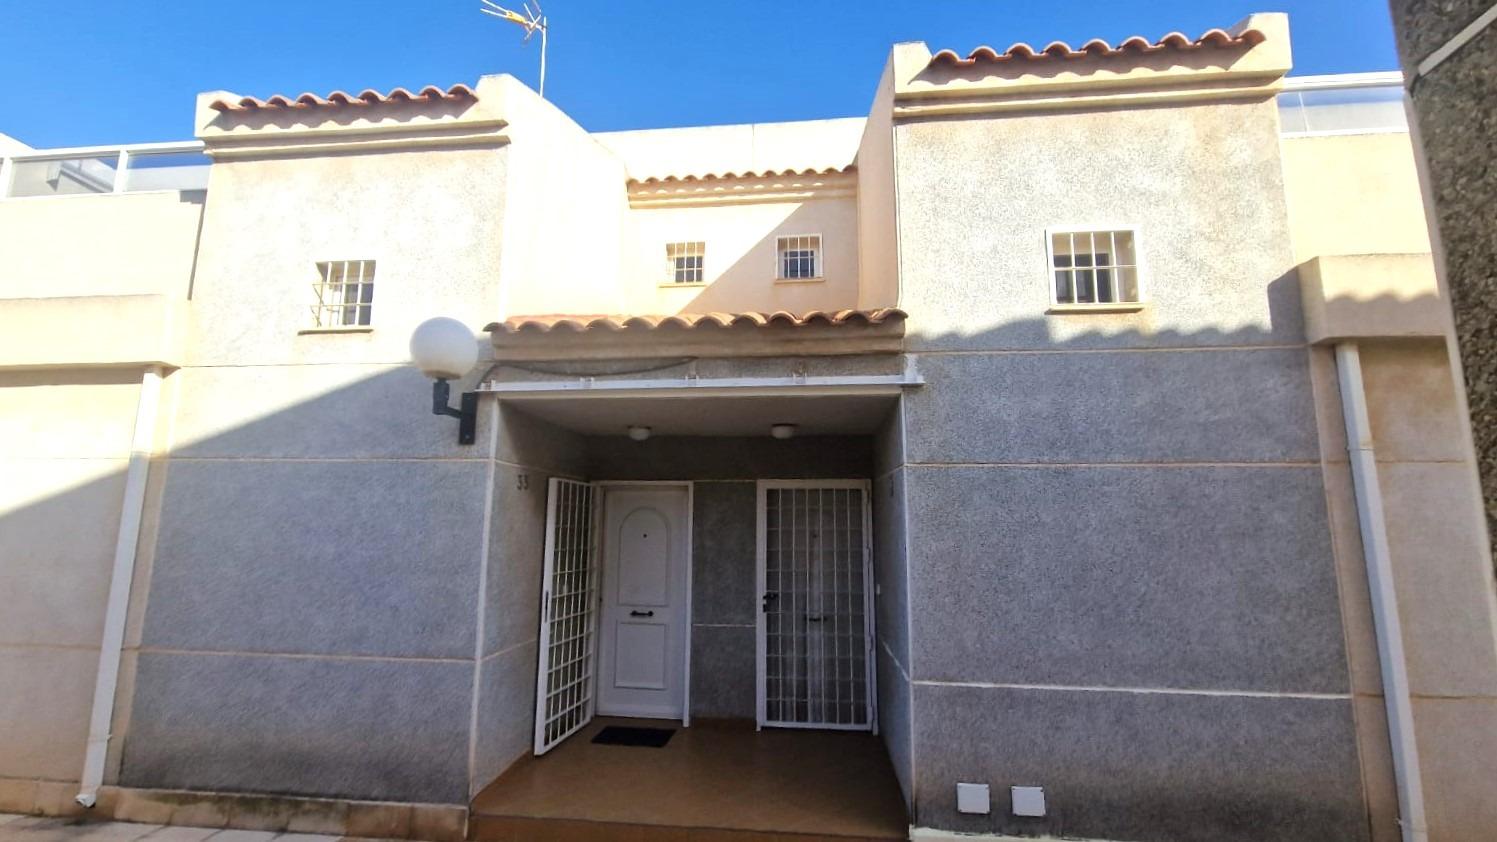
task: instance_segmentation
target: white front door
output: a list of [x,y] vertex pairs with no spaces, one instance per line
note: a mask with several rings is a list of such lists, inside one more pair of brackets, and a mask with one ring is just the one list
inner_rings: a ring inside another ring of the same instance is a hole
[[600,653],[597,710],[600,714],[661,718],[681,718],[684,713],[688,609],[689,491],[687,486],[610,486],[604,495],[602,649]]

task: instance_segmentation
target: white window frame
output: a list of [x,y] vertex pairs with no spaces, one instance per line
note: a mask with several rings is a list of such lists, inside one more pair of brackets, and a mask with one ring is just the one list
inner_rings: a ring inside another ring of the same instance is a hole
[[[337,264],[368,264],[373,271],[373,278],[366,284],[372,288],[379,276],[378,266],[381,261],[375,257],[313,261],[316,278],[312,286],[314,295],[308,308],[313,312],[310,322],[297,332],[304,334],[335,333],[365,333],[373,331],[373,295],[367,304],[357,301],[352,304],[323,304],[322,297],[328,278],[324,268]],[[322,312],[342,307],[354,307],[356,314],[359,307],[369,307],[370,318],[368,324],[351,324],[329,325],[321,324]],[[365,286],[361,274],[359,287]]]
[[[1045,280],[1046,297],[1049,313],[1119,313],[1136,312],[1148,307],[1148,291],[1146,286],[1147,270],[1144,259],[1142,226],[1125,223],[1097,223],[1084,225],[1048,227],[1044,230]],[[1080,303],[1060,302],[1056,295],[1056,289],[1053,241],[1056,235],[1126,232],[1132,234],[1135,257],[1134,269],[1138,294],[1137,301],[1119,301],[1100,303]]]
[[[806,232],[797,234],[781,235],[776,236],[773,258],[774,262],[773,276],[776,284],[797,284],[822,283],[826,281],[828,269],[825,237],[820,232]],[[801,278],[787,278],[782,275],[782,248],[784,241],[803,238],[816,238],[815,272],[813,276]]]
[[[665,243],[667,275],[665,279],[658,286],[670,288],[693,288],[707,286],[706,240],[701,240],[684,240],[670,241]],[[700,252],[701,266],[700,270],[701,280],[692,282],[676,282],[676,268],[671,251],[672,247],[700,245]]]

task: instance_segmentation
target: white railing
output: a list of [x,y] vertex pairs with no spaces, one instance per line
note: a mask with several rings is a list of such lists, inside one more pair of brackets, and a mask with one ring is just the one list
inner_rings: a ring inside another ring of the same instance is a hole
[[210,160],[203,153],[203,143],[194,141],[20,151],[0,156],[0,198],[20,198],[46,196],[83,195],[153,191],[201,191],[207,189]]
[[1404,101],[1403,77],[1400,72],[1387,72],[1291,77],[1284,80],[1284,89],[1278,98],[1282,135],[1287,136],[1305,136],[1408,131]]

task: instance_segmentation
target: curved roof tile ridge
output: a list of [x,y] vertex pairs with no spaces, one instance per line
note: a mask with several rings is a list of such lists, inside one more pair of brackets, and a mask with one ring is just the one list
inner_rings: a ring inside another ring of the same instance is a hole
[[670,315],[570,315],[562,314],[513,317],[484,327],[487,332],[542,334],[555,332],[582,333],[595,330],[613,332],[631,330],[656,331],[663,328],[692,330],[703,327],[730,328],[741,326],[764,328],[781,325],[797,328],[813,325],[861,325],[872,326],[906,318],[905,310],[890,307],[865,310],[849,309],[834,311],[813,310],[798,314],[787,310],[768,312],[750,311],[733,313],[729,312],[685,313]]
[[629,179],[632,184],[649,184],[736,179],[781,177],[792,176],[831,175],[856,171],[856,164],[849,164],[841,167],[809,168],[798,169],[792,168],[777,170],[776,169],[732,171],[656,176]]
[[1152,42],[1138,35],[1128,37],[1115,47],[1104,39],[1093,38],[1077,49],[1062,41],[1055,41],[1038,50],[1026,43],[1016,43],[1001,52],[989,46],[979,46],[964,57],[952,50],[944,49],[934,54],[928,64],[966,67],[981,63],[993,63],[1011,61],[1041,60],[1050,58],[1071,59],[1089,56],[1116,57],[1129,52],[1150,53],[1166,50],[1192,51],[1207,48],[1250,47],[1263,42],[1267,38],[1263,32],[1254,28],[1245,29],[1235,36],[1223,29],[1212,28],[1193,40],[1179,32],[1171,32]]
[[248,96],[237,99],[217,99],[209,107],[222,112],[239,112],[285,108],[296,109],[345,106],[362,106],[402,102],[428,102],[473,100],[477,98],[476,92],[467,84],[457,84],[445,89],[430,84],[413,93],[402,87],[398,87],[385,94],[368,88],[354,96],[340,90],[323,97],[309,92],[291,98],[280,94],[273,95],[263,100]]

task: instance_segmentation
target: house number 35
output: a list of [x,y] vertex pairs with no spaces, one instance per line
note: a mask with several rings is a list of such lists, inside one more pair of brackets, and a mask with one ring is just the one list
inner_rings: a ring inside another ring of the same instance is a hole
[[517,475],[517,489],[521,491],[525,491],[529,489],[530,483],[530,479],[528,474],[522,474]]

